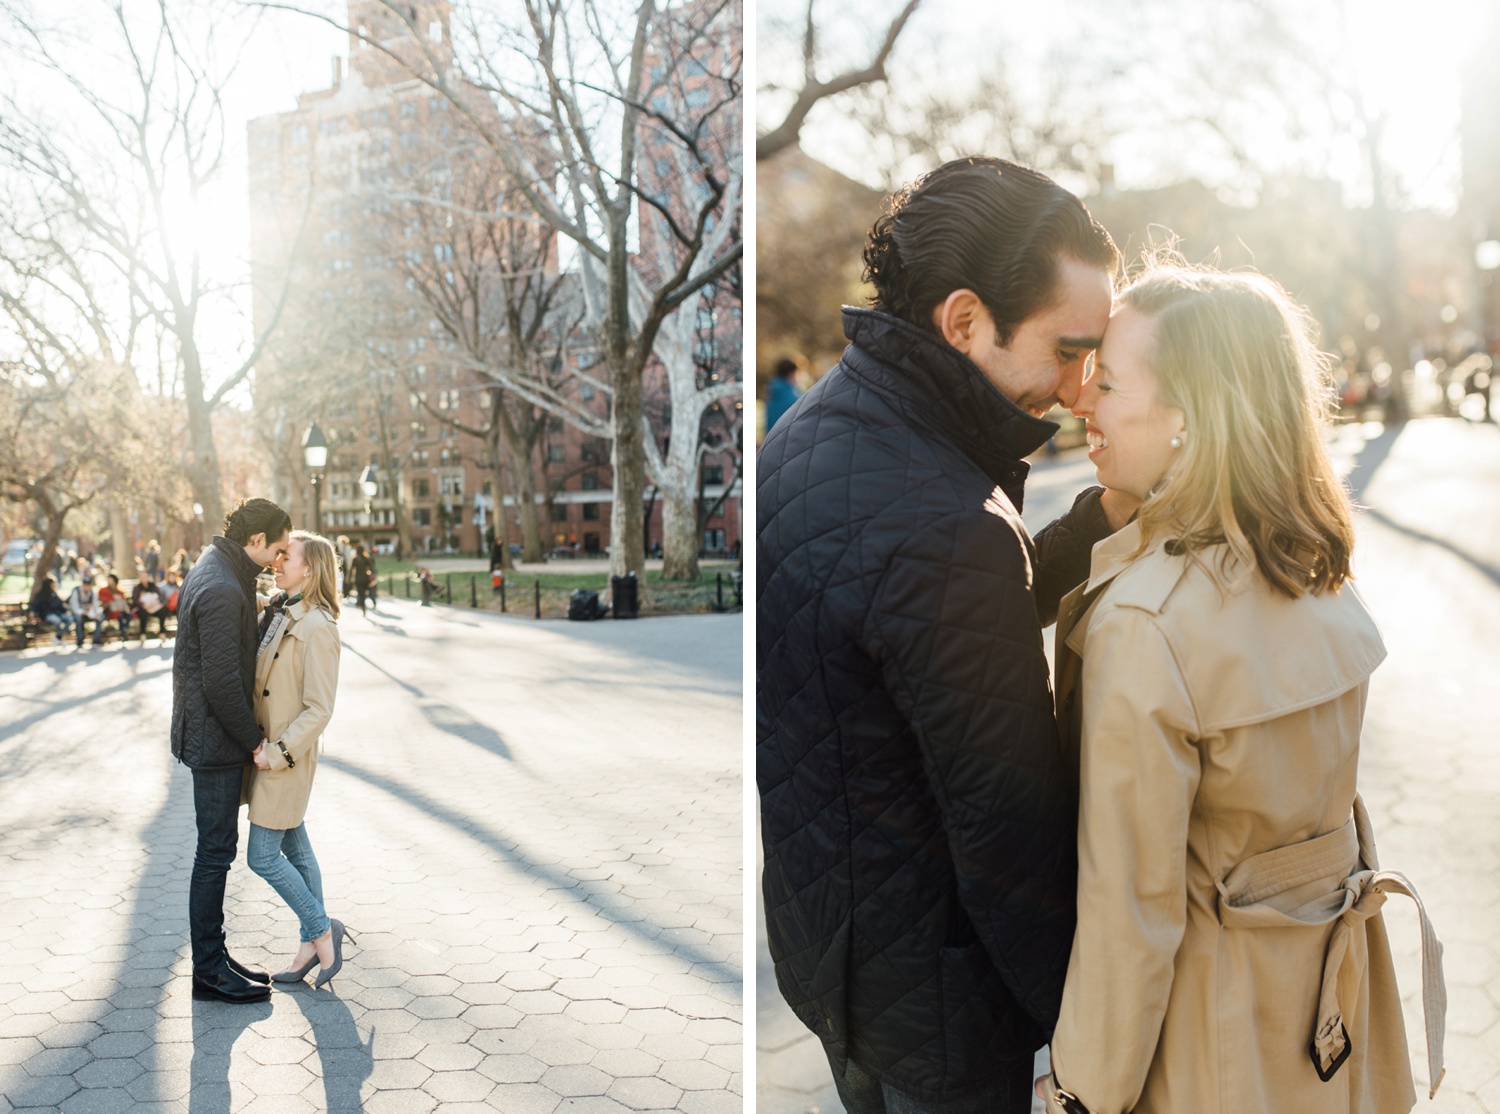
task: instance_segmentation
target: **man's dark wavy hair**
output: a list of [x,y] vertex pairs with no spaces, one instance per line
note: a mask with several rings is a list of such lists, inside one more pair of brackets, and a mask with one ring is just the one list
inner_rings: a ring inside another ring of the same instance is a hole
[[273,501],[262,498],[248,498],[236,505],[225,518],[222,535],[227,539],[245,546],[255,534],[265,534],[268,542],[279,540],[293,526],[287,512]]
[[1039,172],[998,157],[969,157],[948,162],[897,191],[871,230],[864,253],[864,278],[876,287],[872,307],[934,332],[931,313],[954,289],[973,289],[994,318],[1000,344],[1008,344],[1019,323],[1050,305],[1056,289],[1058,258],[1067,257],[1114,273],[1121,255],[1109,234],[1090,214],[1079,199]]

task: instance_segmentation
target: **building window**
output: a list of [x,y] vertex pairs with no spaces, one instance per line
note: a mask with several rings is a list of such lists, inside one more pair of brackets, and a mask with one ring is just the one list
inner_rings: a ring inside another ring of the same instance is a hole
[[440,483],[441,494],[446,497],[463,497],[463,479],[462,475],[441,476]]
[[553,443],[548,446],[547,458],[549,462],[556,463],[560,463],[566,461],[566,453],[565,446]]
[[431,512],[430,508],[418,508],[413,511],[413,524],[417,526],[428,527],[431,525]]
[[595,396],[595,390],[592,384],[583,381],[580,388],[580,396],[583,401],[587,402],[593,400]]
[[555,523],[564,522],[568,521],[568,512],[566,504],[553,503],[551,507],[550,520]]
[[425,499],[429,497],[430,493],[430,488],[429,481],[424,478],[419,478],[412,481],[412,494],[413,498]]
[[412,455],[412,463],[414,467],[425,467],[429,466],[429,454],[426,449],[414,451]]
[[599,490],[599,478],[597,473],[589,472],[582,475],[581,480],[581,488],[586,491]]
[[416,421],[410,422],[411,430],[411,435],[414,440],[425,440],[427,437],[427,428],[425,422]]
[[600,516],[598,503],[583,503],[583,519],[590,521],[598,521]]
[[714,465],[716,466],[705,466],[704,471],[704,483],[711,485],[716,485],[724,483],[723,466]]
[[549,433],[561,433],[563,430],[564,423],[562,418],[557,416],[552,416],[548,418],[547,428]]

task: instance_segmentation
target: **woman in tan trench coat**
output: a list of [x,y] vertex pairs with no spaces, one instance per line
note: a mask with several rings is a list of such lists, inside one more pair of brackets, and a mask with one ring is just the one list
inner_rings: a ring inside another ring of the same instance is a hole
[[[1353,537],[1350,504],[1320,440],[1321,369],[1304,315],[1278,286],[1263,277],[1157,265],[1125,289],[1078,403],[1101,484],[1145,500],[1133,524],[1095,547],[1089,580],[1063,602],[1057,629],[1057,699],[1062,738],[1078,768],[1080,789],[1078,921],[1060,1017],[1052,1044],[1054,1074],[1037,1082],[1050,1114],[1310,1114],[1407,1112],[1416,1103],[1401,1008],[1380,907],[1388,893],[1416,894],[1402,876],[1380,871],[1369,821],[1356,794],[1359,739],[1369,677],[1386,653],[1374,623],[1348,581]],[[1442,994],[1439,944],[1422,914],[1430,1080],[1441,1080]]]
[[246,773],[251,828],[247,854],[248,865],[277,891],[299,919],[301,946],[287,969],[271,976],[277,982],[299,981],[317,964],[321,967],[315,986],[322,986],[341,968],[344,925],[328,918],[324,906],[321,876],[304,824],[323,732],[333,713],[341,647],[337,625],[340,603],[337,585],[337,559],[330,541],[314,534],[293,531],[286,558],[275,579],[281,593],[263,613],[255,679],[255,714],[267,740],[255,754],[255,766]]

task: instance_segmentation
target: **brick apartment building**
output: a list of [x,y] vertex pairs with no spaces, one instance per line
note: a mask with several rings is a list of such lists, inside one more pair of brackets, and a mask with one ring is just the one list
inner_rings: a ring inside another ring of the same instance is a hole
[[[474,431],[484,428],[490,411],[487,387],[464,363],[437,319],[422,308],[402,270],[414,260],[452,260],[453,246],[410,217],[414,193],[443,198],[453,178],[491,155],[466,137],[463,113],[357,34],[351,34],[347,69],[335,58],[331,87],[299,96],[296,110],[252,121],[249,126],[252,258],[263,268],[284,264],[300,234],[297,292],[257,373],[257,407],[266,441],[278,447],[273,469],[275,494],[300,523],[312,523],[312,487],[300,453],[303,432],[316,421],[331,446],[320,497],[322,531],[383,546],[396,544],[405,532],[415,552],[482,552],[496,527],[512,546],[523,541],[517,503],[507,481],[497,520],[491,458],[485,441],[441,420],[445,416]],[[612,479],[608,443],[557,417],[547,417],[537,442],[533,472],[542,549],[601,554],[609,542]],[[727,481],[735,485],[704,532],[708,552],[737,549],[739,538],[738,478],[728,457],[705,461],[701,491],[706,503],[717,503]],[[349,0],[349,25],[397,54],[414,49],[408,32],[375,0]],[[422,0],[409,10],[433,55],[450,58],[448,0]],[[602,419],[608,415],[608,398],[580,379],[573,402]],[[593,375],[598,356],[582,341],[566,345],[564,359]],[[647,550],[661,538],[661,510],[648,485]],[[358,481],[367,465],[376,464],[379,490],[368,502]],[[261,293],[254,308],[259,329],[277,307]],[[716,347],[738,353],[738,335]],[[491,110],[476,90],[475,112]]]

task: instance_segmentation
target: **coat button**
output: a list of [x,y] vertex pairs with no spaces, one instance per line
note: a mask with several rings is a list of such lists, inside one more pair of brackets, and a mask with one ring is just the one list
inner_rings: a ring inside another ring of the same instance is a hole
[[1074,706],[1075,700],[1075,693],[1070,692],[1065,700],[1065,709],[1071,712]]
[[269,696],[269,690],[267,690],[269,689],[263,690],[263,696]]

